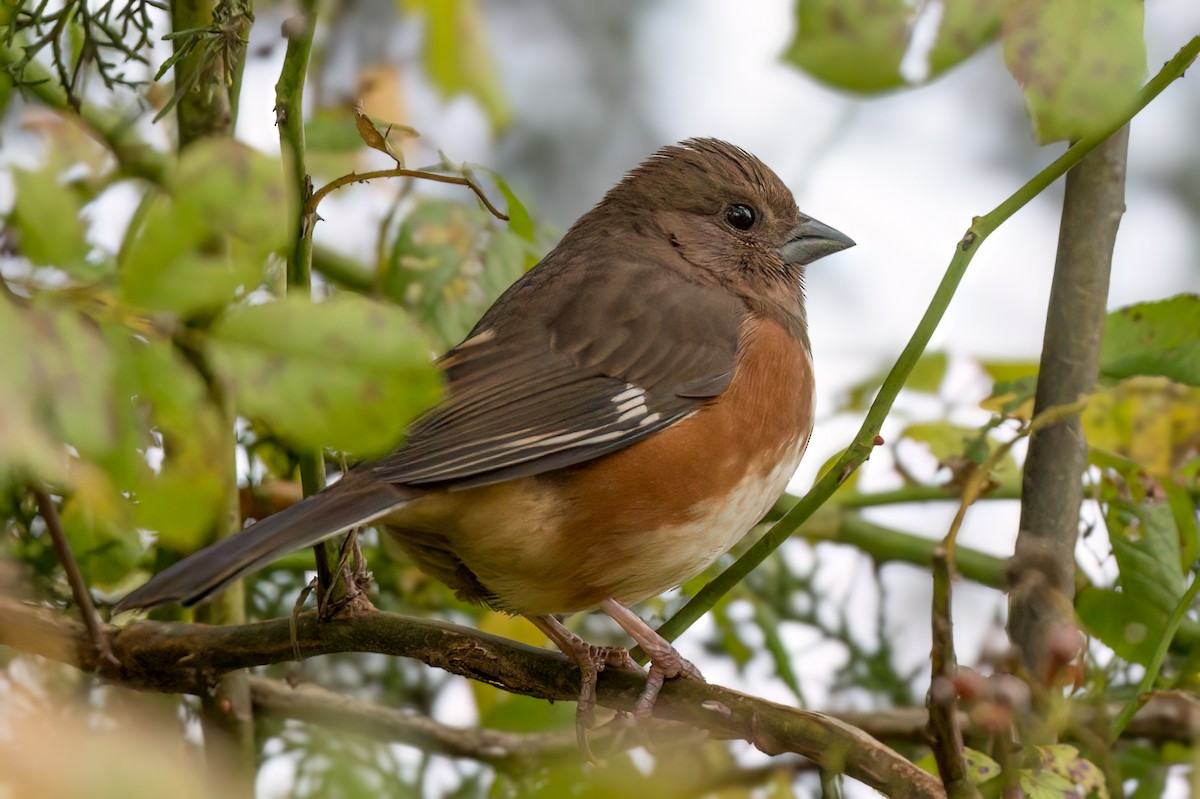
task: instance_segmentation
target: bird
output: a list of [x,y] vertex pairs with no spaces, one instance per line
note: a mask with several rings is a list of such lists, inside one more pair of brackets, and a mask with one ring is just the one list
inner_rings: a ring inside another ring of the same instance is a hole
[[442,401],[418,418],[392,454],[353,468],[326,489],[178,561],[126,596],[115,610],[146,609],[172,601],[192,605],[281,556],[377,520],[422,571],[445,582],[464,600],[530,619],[581,671],[577,720],[581,745],[595,705],[597,676],[607,666],[636,667],[626,649],[592,647],[561,623],[566,614],[599,610],[611,617],[650,658],[647,682],[635,706],[635,716],[649,715],[665,680],[677,677],[703,679],[698,669],[629,607],[678,586],[710,566],[761,520],[793,476],[808,444],[814,424],[814,370],[805,309],[804,276],[808,263],[855,245],[845,234],[800,212],[791,192],[771,168],[745,150],[718,139],[695,138],[661,148],[627,174],[572,226],[553,250],[498,297],[463,341],[437,360],[446,386]]

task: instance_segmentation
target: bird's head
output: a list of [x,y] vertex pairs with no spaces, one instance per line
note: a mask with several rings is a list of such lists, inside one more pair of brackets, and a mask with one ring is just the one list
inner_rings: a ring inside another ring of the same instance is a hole
[[629,216],[633,227],[662,234],[696,266],[718,273],[758,270],[796,276],[804,265],[855,244],[842,233],[799,212],[792,194],[779,177],[758,158],[729,143],[706,137],[664,147],[631,172],[611,190],[600,207]]

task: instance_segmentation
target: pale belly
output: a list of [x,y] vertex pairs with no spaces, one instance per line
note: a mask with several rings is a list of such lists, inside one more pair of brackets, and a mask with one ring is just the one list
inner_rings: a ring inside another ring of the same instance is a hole
[[710,500],[695,508],[698,518],[693,521],[669,528],[660,529],[653,534],[661,548],[654,557],[631,563],[628,572],[613,590],[614,597],[623,603],[630,604],[652,597],[677,586],[701,573],[725,554],[763,518],[786,488],[788,482],[795,473],[805,449],[806,439],[789,453],[766,475],[748,475],[723,501]]
[[[537,480],[527,482],[529,493],[523,498],[506,491],[501,501],[492,502],[485,487],[463,511],[461,505],[453,520],[444,517],[432,526],[446,536],[447,548],[487,591],[487,602],[511,612],[532,615],[569,613],[595,609],[603,599],[612,598],[630,605],[675,587],[703,571],[736,544],[768,511],[795,472],[807,442],[806,436],[780,454],[774,465],[748,474],[720,499],[708,498],[688,506],[687,521],[674,524],[635,525],[615,511],[610,517],[564,529],[562,522],[572,511],[559,500],[547,505],[547,495],[537,490]],[[640,496],[635,492],[625,495],[626,508],[645,502],[659,504],[662,498],[652,491]]]

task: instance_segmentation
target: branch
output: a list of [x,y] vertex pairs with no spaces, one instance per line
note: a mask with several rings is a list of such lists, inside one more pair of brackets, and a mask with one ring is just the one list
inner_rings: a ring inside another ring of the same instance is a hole
[[48,492],[39,485],[32,485],[31,489],[53,545],[67,578],[75,602],[79,609],[86,630],[99,658],[109,666],[118,665],[113,654],[99,615],[92,600],[92,596],[68,542],[57,508]]
[[804,498],[733,564],[705,587],[658,630],[668,640],[674,639],[710,609],[803,524],[869,456],[878,438],[883,422],[905,382],[931,339],[974,255],[984,240],[1012,215],[1073,167],[1122,127],[1182,74],[1200,52],[1200,37],[1195,37],[1186,44],[1138,94],[1132,103],[1110,128],[1082,139],[987,215],[975,218],[958,246],[939,287],[913,335],[885,380],[859,431],[842,456],[818,481]]
[[[828,772],[842,772],[893,797],[938,797],[943,795],[937,780],[866,734],[831,717],[817,713],[796,710],[721,687],[690,680],[672,680],[663,688],[654,715],[707,730],[716,737],[747,740],[768,754],[795,753],[811,759]],[[557,701],[575,701],[579,691],[579,670],[562,655],[446,623],[374,611],[342,616],[320,624],[311,611],[297,617],[296,642],[305,657],[336,652],[369,652],[414,658],[436,667],[516,693]],[[288,618],[228,627],[145,621],[132,624],[110,634],[121,668],[105,675],[131,689],[205,694],[222,675],[232,670],[289,661],[294,657]],[[82,625],[51,611],[0,597],[0,643],[93,672],[98,662]],[[632,711],[647,677],[640,671],[611,669],[600,674],[598,703],[614,709]]]
[[[59,81],[39,62],[33,60],[25,63],[19,74],[13,74],[18,86],[22,91],[31,93],[46,106],[64,114],[76,116],[90,133],[110,150],[126,174],[161,184],[167,169],[167,159],[140,137],[135,126],[141,111],[127,115],[89,103],[82,106],[78,111],[71,105],[66,91]],[[21,48],[15,42],[0,42],[0,69],[14,71],[24,60]]]
[[394,168],[360,173],[350,173],[333,180],[313,193],[306,206],[306,211],[315,214],[320,201],[331,192],[346,185],[385,178],[402,177],[412,178],[463,186],[470,188],[487,210],[499,220],[508,221],[509,217],[497,209],[490,201],[479,185],[473,180],[465,176],[447,175],[428,171],[403,168]]
[[[1053,407],[1075,403],[1095,389],[1105,319],[1112,254],[1124,203],[1125,166],[1129,132],[1126,126],[1085,159],[1067,177],[1058,250],[1051,290],[1034,410],[1035,416]],[[1075,571],[1075,550],[1083,492],[1082,476],[1087,464],[1087,448],[1078,411],[1032,432],[1024,468],[1020,525],[1011,572],[1016,577],[1010,597],[1009,633],[1031,675],[1046,684],[1054,681],[1047,645],[1058,630],[1074,628],[1073,604]]]
[[440,723],[422,714],[399,710],[351,698],[312,684],[290,685],[281,681],[253,676],[249,679],[255,711],[282,719],[292,719],[319,725],[324,729],[365,736],[376,742],[391,742],[413,746],[427,753],[479,761],[501,770],[545,765],[548,760],[578,760],[578,751],[574,731],[524,734],[493,730],[454,727]]
[[[312,192],[312,181],[306,164],[306,144],[303,111],[303,97],[316,25],[317,3],[304,2],[301,15],[290,18],[283,25],[283,33],[287,40],[287,47],[276,88],[275,112],[287,191],[290,245],[287,254],[286,291],[310,298],[314,231],[317,216],[307,208]],[[321,602],[338,585],[329,564],[336,561],[339,544],[344,535],[335,539],[319,542],[313,546],[317,577],[317,594]],[[317,493],[325,487],[324,458],[319,447],[295,452],[304,497]]]
[[[1121,737],[1122,741],[1147,740],[1159,745],[1170,742],[1191,745],[1200,739],[1200,703],[1193,695],[1182,693],[1156,693],[1143,705],[1124,730]],[[858,713],[838,713],[837,717],[844,722],[860,729],[873,737],[894,745],[926,744],[928,715],[924,708],[902,708]],[[1117,714],[1124,706],[1119,702],[1108,703],[1100,713],[1091,700],[1081,699],[1069,704],[1070,726],[1096,730],[1103,721]],[[976,718],[961,710],[956,719],[966,736],[986,737],[994,732],[994,720]]]
[[955,525],[944,543],[935,548],[933,559],[933,577],[931,683],[927,695],[928,725],[933,751],[943,783],[950,797],[979,797],[979,792],[971,783],[963,746],[963,739],[958,717],[958,698],[954,680],[958,668],[953,641],[953,629],[951,613],[951,583],[954,572],[953,536],[958,529]]
[[[901,562],[927,568],[933,564],[935,551],[941,542],[873,523],[855,514],[845,514],[828,522],[820,518],[811,521],[797,532],[800,537],[812,543],[840,543],[856,547],[878,563]],[[1004,559],[975,550],[959,547],[956,553],[956,573],[981,584],[1000,589],[1006,586],[1006,563]]]

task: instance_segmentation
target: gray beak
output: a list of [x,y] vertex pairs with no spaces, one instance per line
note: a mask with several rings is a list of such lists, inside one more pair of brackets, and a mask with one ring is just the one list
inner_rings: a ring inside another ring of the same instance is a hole
[[831,227],[813,219],[808,219],[791,231],[788,242],[779,249],[780,255],[785,263],[796,265],[808,264],[823,257],[853,246],[855,242],[844,234]]

